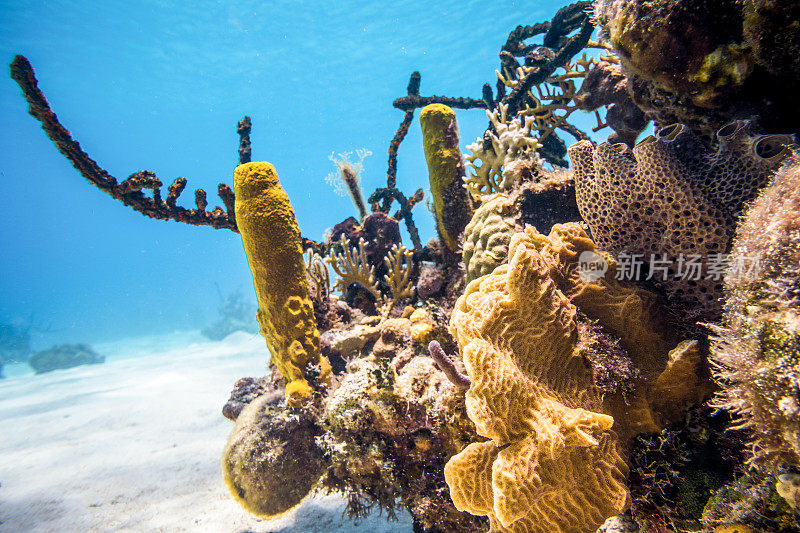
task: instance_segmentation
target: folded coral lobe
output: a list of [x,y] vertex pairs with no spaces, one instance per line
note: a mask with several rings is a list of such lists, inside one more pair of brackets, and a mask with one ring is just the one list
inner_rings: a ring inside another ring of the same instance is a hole
[[534,532],[593,531],[607,518],[623,510],[628,499],[624,481],[628,470],[619,452],[618,436],[611,430],[613,418],[600,412],[602,404],[590,371],[582,357],[575,307],[557,287],[549,266],[537,247],[538,233],[531,229],[513,235],[509,249],[509,263],[470,283],[455,307],[450,328],[459,344],[472,383],[467,395],[467,410],[480,435],[492,440],[471,444],[448,462],[445,473],[453,500],[459,509],[490,517],[493,530]]

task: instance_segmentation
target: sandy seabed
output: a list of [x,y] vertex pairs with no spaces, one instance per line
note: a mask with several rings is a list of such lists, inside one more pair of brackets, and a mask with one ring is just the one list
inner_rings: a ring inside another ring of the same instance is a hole
[[259,520],[246,513],[235,503],[222,482],[219,458],[232,424],[220,412],[236,379],[266,374],[266,350],[262,337],[237,332],[220,342],[204,341],[197,332],[180,332],[170,335],[94,345],[97,352],[106,356],[106,363],[35,375],[20,364],[5,368],[8,378],[0,381],[0,532],[156,531],[260,532],[411,532],[411,520],[407,514],[399,515],[399,522],[388,522],[376,513],[355,523],[342,517],[344,505],[339,497],[317,495],[306,499],[297,509],[274,520]]

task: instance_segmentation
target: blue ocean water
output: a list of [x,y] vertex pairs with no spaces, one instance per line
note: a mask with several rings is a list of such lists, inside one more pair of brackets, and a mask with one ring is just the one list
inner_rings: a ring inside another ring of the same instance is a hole
[[[363,187],[366,194],[385,183],[387,147],[403,115],[390,104],[404,94],[410,73],[417,69],[422,75],[421,94],[480,97],[481,85],[494,82],[499,50],[514,26],[550,20],[562,2],[397,1],[389,3],[348,0],[336,2],[108,1],[29,0],[0,2],[0,55],[7,65],[16,53],[25,55],[34,67],[41,87],[62,123],[100,165],[120,180],[139,170],[152,170],[166,186],[181,175],[189,180],[181,204],[192,208],[194,188],[209,192],[209,209],[220,203],[215,194],[218,182],[231,183],[238,156],[237,120],[251,115],[253,159],[273,162],[292,201],[303,235],[318,241],[328,227],[355,213],[349,198],[337,196],[323,178],[334,169],[328,155],[365,148],[374,154],[364,161]],[[0,233],[0,322],[30,323],[34,350],[65,342],[97,342],[199,328],[216,319],[219,296],[238,290],[252,300],[252,280],[237,233],[145,218],[87,183],[58,152],[32,117],[17,85],[6,75],[0,83],[0,211],[4,219]],[[408,194],[428,186],[417,117],[399,152],[398,187]],[[482,134],[487,122],[483,110],[457,111],[463,147]],[[422,204],[414,211],[423,242],[434,236],[432,219]]]

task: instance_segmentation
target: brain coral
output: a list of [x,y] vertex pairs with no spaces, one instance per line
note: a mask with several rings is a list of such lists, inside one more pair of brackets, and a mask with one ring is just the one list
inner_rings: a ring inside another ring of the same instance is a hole
[[498,194],[493,198],[485,201],[476,211],[465,229],[462,256],[465,265],[467,282],[489,273],[505,261],[511,236],[522,229],[515,221],[515,204],[507,195]]
[[716,365],[716,375],[722,387],[718,404],[731,410],[744,425],[752,428],[754,438],[753,455],[754,463],[759,466],[772,466],[783,461],[800,468],[800,314],[797,309],[800,304],[800,181],[800,157],[794,154],[776,175],[774,181],[753,203],[738,230],[732,256],[743,260],[732,262],[725,276],[726,301],[725,306],[726,329],[722,329],[712,352],[712,360]]
[[595,241],[602,249],[631,258],[636,254],[643,264],[642,276],[651,262],[655,268],[650,271],[653,279],[688,310],[712,320],[720,315],[722,255],[728,250],[736,219],[742,208],[766,182],[786,155],[789,137],[777,135],[761,136],[750,133],[747,123],[735,122],[719,130],[717,150],[708,149],[686,126],[676,124],[660,130],[657,136],[644,139],[632,151],[624,145],[603,143],[594,148],[589,141],[580,141],[568,149],[574,166],[578,206],[584,219],[588,223]]
[[495,531],[592,531],[607,518],[623,510],[628,492],[624,484],[627,470],[616,434],[610,430],[614,419],[601,412],[602,403],[589,368],[581,355],[575,305],[558,289],[546,261],[531,237],[535,229],[513,235],[509,248],[509,263],[470,283],[456,304],[450,328],[459,345],[472,383],[466,395],[466,409],[479,434],[492,440],[471,444],[447,463],[445,474],[455,506],[476,515],[488,515]]

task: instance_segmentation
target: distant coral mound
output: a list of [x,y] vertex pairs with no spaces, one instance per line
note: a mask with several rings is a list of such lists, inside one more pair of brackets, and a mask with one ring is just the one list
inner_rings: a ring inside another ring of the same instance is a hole
[[36,374],[39,374],[61,369],[66,369],[82,365],[104,363],[105,357],[96,353],[88,344],[62,344],[43,351],[38,352],[29,358],[28,363],[34,370]]

